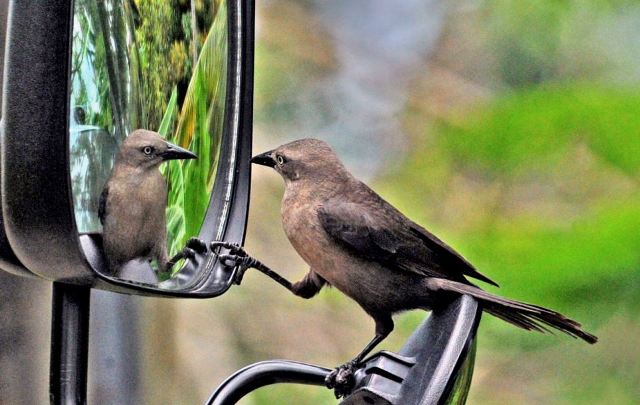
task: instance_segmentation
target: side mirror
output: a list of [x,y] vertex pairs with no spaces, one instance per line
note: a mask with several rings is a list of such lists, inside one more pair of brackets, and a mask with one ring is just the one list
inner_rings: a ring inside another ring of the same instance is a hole
[[[2,213],[0,224],[0,268],[16,274],[134,294],[192,297],[212,297],[224,293],[231,285],[234,270],[225,267],[208,251],[181,265],[165,280],[158,280],[148,262],[131,262],[123,274],[109,275],[102,249],[101,227],[98,217],[98,200],[113,165],[120,142],[136,128],[145,128],[160,132],[169,141],[198,153],[199,160],[173,164],[162,168],[170,189],[167,213],[168,243],[172,254],[190,238],[243,243],[249,197],[252,115],[253,59],[253,11],[246,0],[216,0],[192,22],[189,39],[179,43],[172,40],[171,29],[185,36],[180,11],[167,3],[162,10],[138,9],[131,0],[50,0],[46,2],[18,1],[10,3],[2,114],[4,123],[1,150]],[[179,21],[177,26],[166,26],[167,21]]]

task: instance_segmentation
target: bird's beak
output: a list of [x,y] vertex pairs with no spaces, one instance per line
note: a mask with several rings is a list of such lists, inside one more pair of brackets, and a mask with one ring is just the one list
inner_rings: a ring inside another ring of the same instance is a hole
[[273,151],[269,151],[255,156],[251,158],[250,162],[254,164],[262,165],[264,166],[273,167],[276,165],[276,161],[272,158]]
[[160,154],[163,160],[190,159],[197,159],[197,155],[190,151],[173,144],[166,142],[167,146],[167,150]]

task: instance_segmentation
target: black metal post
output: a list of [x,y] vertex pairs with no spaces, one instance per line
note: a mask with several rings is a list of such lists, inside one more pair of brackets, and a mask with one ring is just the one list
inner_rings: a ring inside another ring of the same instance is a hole
[[53,289],[50,376],[50,404],[57,405],[86,404],[88,343],[90,299],[90,287],[58,283],[53,283]]

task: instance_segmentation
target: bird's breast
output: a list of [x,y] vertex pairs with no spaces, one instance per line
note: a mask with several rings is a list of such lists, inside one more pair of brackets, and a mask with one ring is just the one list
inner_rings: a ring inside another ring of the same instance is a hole
[[295,250],[312,269],[332,285],[351,297],[353,288],[357,289],[362,278],[357,274],[361,267],[355,258],[347,254],[342,247],[329,237],[322,227],[317,212],[321,204],[302,204],[298,202],[293,202],[288,205],[285,200],[282,210],[283,227],[288,238]]
[[119,255],[124,261],[147,254],[159,240],[165,240],[165,210],[167,198],[167,190],[166,183],[159,172],[156,176],[121,176],[113,178],[109,181],[109,193],[107,199],[107,215],[105,219],[103,236],[106,249],[113,255]]
[[321,248],[326,243],[321,232],[320,224],[317,218],[315,207],[296,203],[282,205],[282,218],[284,231],[292,245],[298,253],[312,268],[319,258],[314,252],[317,248]]

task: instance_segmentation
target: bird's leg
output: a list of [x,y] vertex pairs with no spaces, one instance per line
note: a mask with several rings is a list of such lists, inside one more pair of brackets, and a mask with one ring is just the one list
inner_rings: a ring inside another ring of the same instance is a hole
[[334,369],[325,379],[325,383],[328,388],[333,389],[337,399],[349,394],[354,383],[354,374],[361,365],[362,360],[368,354],[382,341],[390,334],[394,327],[393,321],[390,315],[375,317],[376,327],[376,333],[374,337],[356,357],[350,361]]
[[234,283],[240,285],[245,272],[250,268],[254,268],[268,276],[292,292],[292,283],[281,276],[258,260],[250,256],[242,247],[237,244],[226,242],[215,241],[210,243],[210,247],[212,251],[217,248],[223,248],[228,249],[231,253],[218,255],[221,261],[226,265],[232,267],[238,267],[236,274],[234,278]]
[[300,297],[307,299],[311,298],[317,294],[327,282],[324,279],[311,269],[304,278],[300,281],[293,283],[290,290],[292,293]]
[[280,275],[258,260],[250,256],[243,248],[236,244],[225,242],[214,241],[210,243],[211,250],[221,247],[230,250],[229,254],[218,255],[225,265],[230,266],[237,266],[239,267],[234,280],[235,284],[240,284],[245,272],[250,268],[254,268],[271,278],[283,286],[296,295],[307,299],[316,295],[326,283],[324,279],[316,273],[311,271],[300,281],[292,283]]
[[181,259],[193,259],[196,253],[201,254],[205,253],[207,249],[206,243],[197,238],[191,237],[187,242],[184,248],[179,252],[175,255],[167,262],[166,271],[170,271],[175,264]]

